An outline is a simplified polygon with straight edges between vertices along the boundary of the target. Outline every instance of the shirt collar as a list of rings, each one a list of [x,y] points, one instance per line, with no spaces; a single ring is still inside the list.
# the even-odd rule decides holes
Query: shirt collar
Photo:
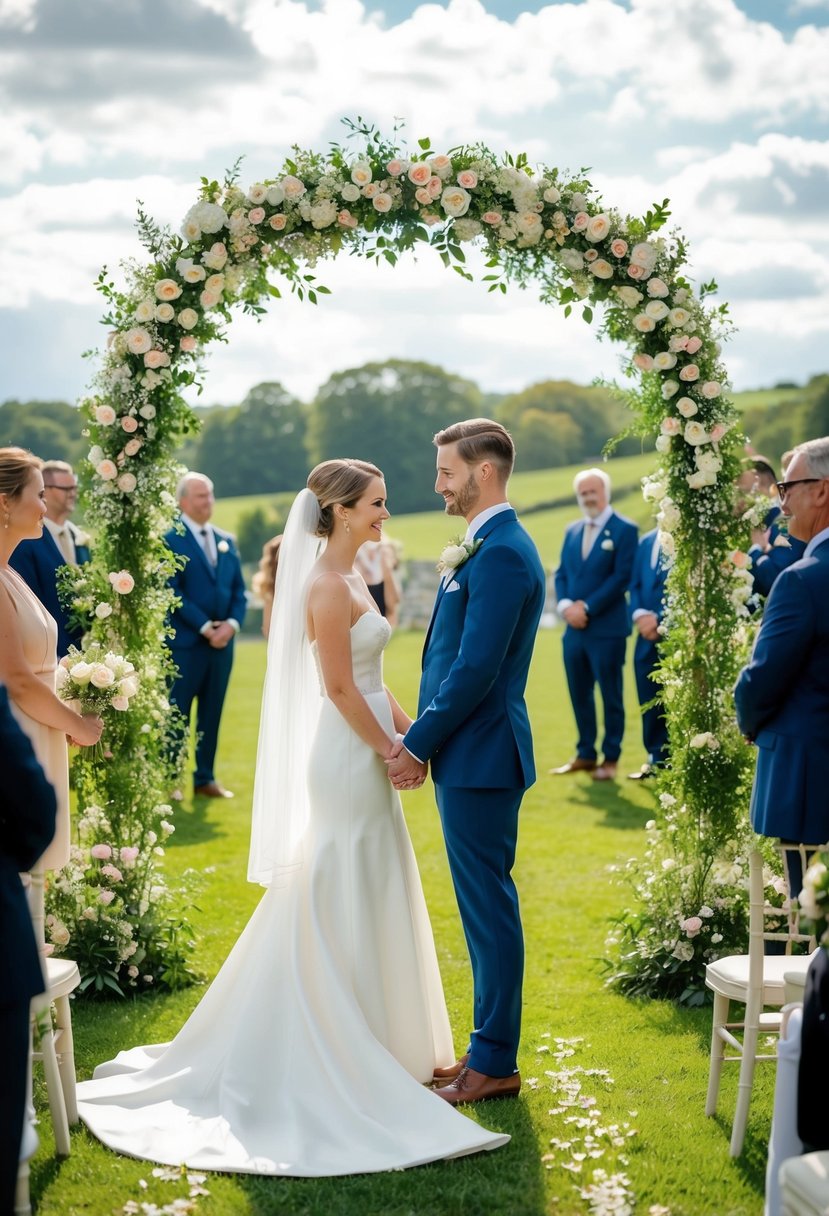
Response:
[[[201,525],[195,521],[184,512],[181,512],[181,517],[191,532],[201,545],[203,539],[201,535],[203,529],[212,530],[209,521]]]
[[[473,518],[468,525],[466,533],[466,539],[472,539],[484,524],[499,513],[512,509],[510,502],[502,502],[485,509]]]
[[[810,539],[807,545],[804,554],[804,558],[811,556],[815,549],[825,541],[829,540],[829,527],[826,527]]]
[[[608,506],[594,518],[585,515],[585,522],[591,524],[598,529],[604,528],[613,514],[613,510],[612,506],[608,504]]]

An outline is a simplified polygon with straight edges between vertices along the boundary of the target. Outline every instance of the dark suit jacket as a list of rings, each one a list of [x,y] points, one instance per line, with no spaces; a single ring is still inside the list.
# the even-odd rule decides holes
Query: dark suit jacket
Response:
[[[809,558],[801,559],[780,574],[771,591],[751,659],[738,678],[734,694],[740,731],[757,743],[758,755],[751,804],[751,821],[756,832],[807,844],[823,843],[829,839],[829,617],[829,541],[822,542]]]
[[[439,588],[424,648],[418,717],[404,737],[405,746],[421,760],[431,760],[434,782],[449,787],[519,789],[529,787],[535,779],[531,732],[524,696],[529,666],[545,596],[545,575],[534,544],[510,508],[485,521],[475,537],[483,543]]]
[[[559,566],[555,573],[556,599],[582,600],[588,604],[589,621],[583,636],[596,638],[626,637],[630,631],[630,619],[626,596],[630,584],[637,544],[638,530],[634,523],[614,512],[595,540],[587,558],[583,559],[581,553],[585,520],[579,519],[566,528]]]
[[[0,787],[0,1007],[26,1002],[44,990],[43,976],[30,915],[19,872],[29,869],[45,851],[55,832],[56,801],[55,794],[36,758],[29,739],[21,729],[10,711],[6,689],[0,685],[0,761],[3,777]]]
[[[658,531],[654,529],[643,536],[640,540],[636,552],[630,589],[630,607],[631,615],[638,610],[642,610],[654,613],[660,621],[664,610],[665,590],[668,572],[660,553],[655,568],[652,564],[653,548]],[[657,644],[637,634],[634,656],[636,663],[655,662],[657,658]]]
[[[819,951],[809,966],[804,993],[800,1059],[798,1073],[797,1116],[797,1132],[807,1151],[829,1150],[829,1121],[826,1110],[826,1095],[829,1090],[829,957],[825,948]]]
[[[769,542],[772,547],[765,555],[758,546],[752,546],[749,551],[752,562],[753,587],[754,591],[765,597],[769,595],[775,580],[782,571],[802,558],[806,547],[805,543],[781,530],[776,521],[781,515],[780,506],[773,506],[767,514],[764,523],[769,530]],[[775,543],[779,541],[787,543]]]
[[[186,524],[182,534],[172,529],[164,538],[171,551],[187,557],[186,565],[172,577],[171,584],[181,602],[171,616],[176,635],[170,642],[172,650],[184,650],[208,644],[199,631],[206,622],[234,618],[241,626],[246,612],[246,595],[240,560],[233,536],[211,525],[217,542],[217,563],[214,568]]]
[[[23,541],[17,545],[9,560],[9,564],[20,574],[43,605],[54,618],[58,627],[57,649],[59,658],[65,655],[72,644],[80,646],[83,629],[70,627],[67,612],[60,602],[57,592],[57,570],[67,563],[48,529],[44,526],[42,537]],[[76,545],[76,557],[79,565],[89,561],[90,555],[88,547]]]

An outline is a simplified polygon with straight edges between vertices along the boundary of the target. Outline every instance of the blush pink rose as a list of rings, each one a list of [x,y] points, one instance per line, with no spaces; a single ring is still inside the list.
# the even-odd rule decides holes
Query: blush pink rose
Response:
[[[106,481],[114,480],[118,472],[117,467],[113,461],[106,459],[100,462],[96,467],[96,471],[101,478]]]
[[[91,857],[97,860],[108,860],[112,855],[112,849],[108,844],[100,843],[92,846],[90,853]]]
[[[482,221],[487,224],[495,226],[499,225],[502,221],[502,214],[496,211],[486,211],[482,217]]]
[[[129,865],[134,863],[137,859],[139,855],[139,849],[134,846],[124,846],[119,851],[119,858],[122,863]]]
[[[418,187],[415,192],[416,201],[423,205],[429,205],[433,200],[426,187]]]
[[[121,418],[121,425],[123,430],[128,433],[134,433],[138,428],[138,422],[132,415],[127,415]]]
[[[695,364],[687,364],[679,373],[680,379],[686,382],[693,382],[699,379],[699,367]]]
[[[99,902],[106,906],[110,904],[115,898],[115,893],[110,890],[101,890],[98,896]]]
[[[673,436],[680,434],[682,428],[678,419],[674,417],[667,417],[662,422],[660,428],[662,434]]]
[[[407,167],[406,162],[396,159],[392,159],[386,166],[386,170],[390,176],[395,177],[401,176],[405,171]]]
[[[615,238],[610,245],[610,251],[613,256],[620,258],[624,256],[628,250],[628,246],[627,242],[620,238]]]
[[[721,394],[721,386],[719,382],[715,381],[706,381],[701,387],[702,395],[707,399],[715,399]]]
[[[154,370],[170,365],[170,356],[165,352],[158,349],[154,349],[147,352],[143,357],[144,365],[148,368]]]
[[[432,170],[430,164],[424,161],[411,165],[408,171],[408,178],[415,186],[426,186],[432,175]]]
[[[627,269],[627,274],[631,279],[636,280],[646,279],[648,276],[648,272],[641,266],[635,263],[631,263]]]
[[[697,916],[693,916],[688,918],[681,922],[681,929],[685,932],[687,937],[691,938],[697,935],[700,931],[702,927],[702,922],[701,918]]]
[[[654,360],[650,355],[643,352],[639,352],[634,355],[633,360],[634,365],[640,370],[646,372],[651,371],[654,366]]]
[[[186,353],[193,353],[197,348],[197,339],[191,335],[186,335],[180,339],[179,346],[182,351]]]
[[[710,438],[713,443],[719,442],[727,432],[728,428],[724,423],[717,423],[712,428],[710,432]]]
[[[247,217],[250,223],[254,225],[259,225],[265,218],[265,210],[261,207],[255,207],[249,211]]]
[[[572,231],[582,231],[587,228],[590,218],[586,212],[580,211],[575,216],[572,223]]]
[[[282,213],[277,213],[270,217],[268,223],[271,228],[276,231],[283,231],[287,222],[286,216]]]
[[[465,189],[473,189],[477,186],[478,182],[477,174],[472,169],[466,169],[458,173],[457,178],[457,183]]]
[[[441,195],[443,188],[443,183],[440,176],[432,175],[426,185],[427,190],[431,199],[436,199]]]
[[[702,347],[702,340],[697,336],[693,336],[688,338],[685,348],[689,354],[693,355]]]
[[[124,449],[124,454],[128,457],[134,457],[142,446],[142,440],[137,438],[133,438],[126,443]]]
[[[357,218],[352,215],[348,209],[343,209],[338,214],[337,221],[342,227],[355,228],[358,222]]]

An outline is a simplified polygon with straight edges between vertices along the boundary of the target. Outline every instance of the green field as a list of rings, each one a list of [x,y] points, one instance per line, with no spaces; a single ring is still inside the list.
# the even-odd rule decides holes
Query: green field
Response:
[[[527,938],[524,1028],[520,1067],[526,1083],[519,1102],[483,1104],[471,1116],[514,1137],[498,1152],[404,1172],[330,1180],[292,1180],[212,1175],[206,1183],[211,1195],[198,1201],[198,1216],[572,1216],[589,1208],[579,1196],[580,1176],[563,1168],[574,1152],[550,1144],[579,1136],[558,1109],[548,1072],[575,1066],[608,1070],[613,1084],[586,1076],[584,1093],[596,1096],[604,1124],[628,1122],[636,1133],[615,1156],[582,1163],[582,1173],[597,1167],[625,1170],[636,1196],[636,1212],[644,1216],[652,1204],[666,1205],[673,1216],[756,1216],[762,1211],[763,1174],[772,1100],[773,1073],[758,1069],[744,1154],[734,1163],[727,1152],[736,1088],[735,1066],[726,1067],[718,1117],[704,1118],[710,1012],[624,999],[604,989],[599,964],[609,918],[626,905],[626,895],[607,871],[641,849],[644,823],[653,815],[653,793],[640,783],[594,784],[585,776],[552,779],[546,769],[572,755],[574,731],[563,678],[558,632],[541,633],[529,689],[540,778],[524,802],[517,874]],[[199,933],[198,964],[206,977],[214,975],[261,893],[245,881],[250,803],[264,653],[263,642],[246,640],[239,647],[219,753],[219,777],[238,794],[233,802],[181,804],[165,861],[173,877],[191,868],[202,873],[204,886],[194,916]],[[109,1216],[130,1200],[163,1204],[186,1193],[186,1186],[153,1180],[151,1165],[114,1155],[81,1128],[74,1129],[72,1157],[56,1161],[42,1085],[38,1083],[41,1147],[33,1163],[33,1192],[39,1216]],[[458,1048],[468,1027],[470,976],[429,784],[405,799],[406,814],[420,863]],[[163,1041],[172,1036],[199,998],[199,989],[102,1005],[74,1003],[78,1076],[87,1077],[96,1063],[135,1043]],[[422,634],[400,633],[388,651],[386,678],[407,707],[415,703]],[[631,674],[628,670],[629,724],[620,772],[632,771],[642,760]],[[556,1037],[583,1039],[563,1065],[552,1058]]]

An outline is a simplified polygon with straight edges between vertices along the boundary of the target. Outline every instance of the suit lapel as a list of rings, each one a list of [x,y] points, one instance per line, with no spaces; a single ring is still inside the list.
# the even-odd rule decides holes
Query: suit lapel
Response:
[[[194,551],[211,578],[215,580],[216,576],[216,571],[209,561],[201,545],[194,535],[189,527],[185,523],[185,544],[187,544],[192,552]]]

